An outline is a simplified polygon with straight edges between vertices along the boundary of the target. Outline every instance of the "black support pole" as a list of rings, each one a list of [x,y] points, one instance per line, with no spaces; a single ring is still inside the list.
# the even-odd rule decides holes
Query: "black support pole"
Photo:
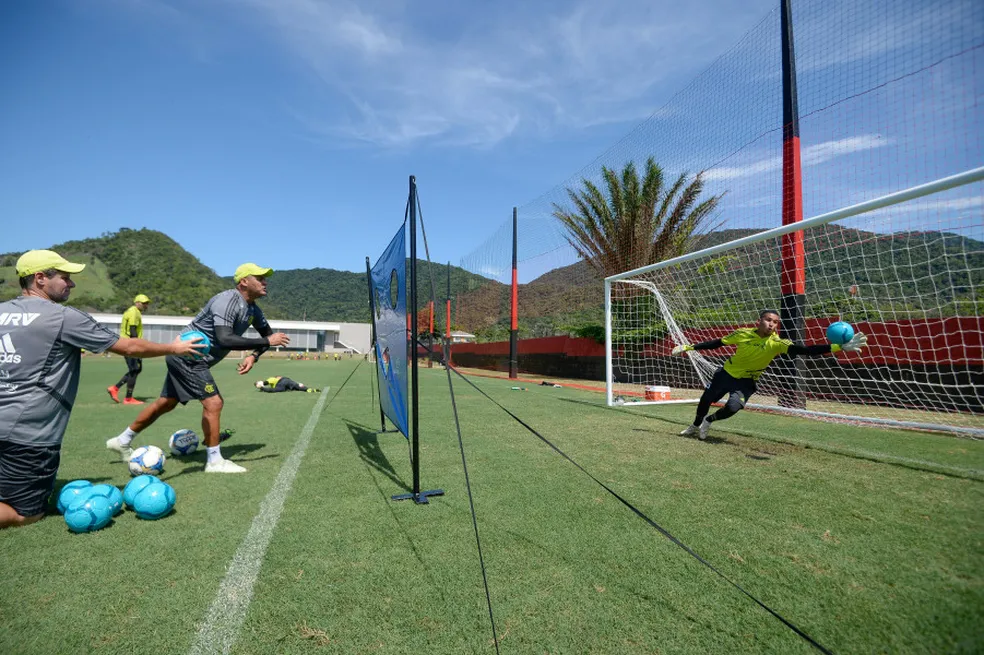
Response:
[[[411,411],[412,489],[411,493],[391,496],[393,500],[413,499],[417,504],[427,504],[429,496],[444,495],[443,489],[420,491],[419,430],[419,407],[418,382],[419,378],[417,357],[418,339],[418,318],[416,264],[416,224],[417,190],[414,176],[410,176],[409,183],[410,188],[409,192],[410,254],[410,272],[408,316],[410,316],[410,339],[409,348],[411,367]]]
[[[371,346],[375,359],[376,343],[376,317],[375,296],[370,265],[370,258],[366,257],[367,280],[369,289],[369,303],[371,315]],[[383,410],[382,401],[380,397],[379,407],[381,428],[378,433],[398,432],[398,429],[390,430],[386,430],[385,414]],[[377,375],[379,361],[376,357],[375,368],[373,375]],[[377,385],[380,395],[383,388]]]
[[[781,0],[781,36],[783,99],[783,164],[782,187],[782,224],[787,225],[801,222],[803,218],[802,183],[796,76],[791,9],[791,0]],[[806,301],[805,286],[805,254],[803,231],[783,235],[781,249],[781,337],[800,343],[804,342]],[[807,407],[803,387],[805,362],[797,357],[783,356],[776,362],[787,383],[777,396],[780,406],[799,408]]]

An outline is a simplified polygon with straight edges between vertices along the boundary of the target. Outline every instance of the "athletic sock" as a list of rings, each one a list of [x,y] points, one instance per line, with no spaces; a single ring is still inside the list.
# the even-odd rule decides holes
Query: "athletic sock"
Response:
[[[117,437],[123,446],[129,446],[129,445],[137,435],[138,433],[128,427]]]
[[[207,462],[211,464],[222,460],[221,450],[220,446],[216,446],[212,447],[206,447],[207,455]]]

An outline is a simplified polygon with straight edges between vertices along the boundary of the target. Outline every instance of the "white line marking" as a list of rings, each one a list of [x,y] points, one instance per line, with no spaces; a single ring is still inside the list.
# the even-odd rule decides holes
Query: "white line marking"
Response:
[[[273,486],[263,501],[249,531],[235,554],[214,600],[206,613],[205,620],[189,652],[193,655],[230,652],[244,620],[251,600],[253,587],[292,484],[318,421],[329,391],[327,386],[323,391],[297,442],[284,464]]]

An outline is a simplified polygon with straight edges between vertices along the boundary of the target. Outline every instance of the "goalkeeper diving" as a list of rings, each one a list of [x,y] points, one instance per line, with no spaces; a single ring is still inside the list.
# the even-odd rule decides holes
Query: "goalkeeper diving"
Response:
[[[736,345],[736,350],[715,373],[699,401],[694,422],[679,434],[686,436],[697,436],[702,440],[706,439],[711,423],[729,418],[742,409],[756,390],[756,381],[776,357],[782,354],[816,356],[830,353],[859,351],[866,345],[867,337],[859,333],[843,345],[831,344],[802,345],[778,337],[777,330],[780,324],[779,313],[773,310],[763,310],[755,327],[739,329],[724,337],[696,344],[683,344],[675,346],[671,352],[675,355],[691,351],[713,350],[726,345]],[[708,416],[711,404],[716,402],[726,395],[730,396],[725,405],[712,415]]]

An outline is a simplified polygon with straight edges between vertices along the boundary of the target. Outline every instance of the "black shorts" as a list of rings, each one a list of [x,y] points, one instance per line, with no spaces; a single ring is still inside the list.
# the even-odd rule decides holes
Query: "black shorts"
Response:
[[[138,375],[142,370],[142,358],[137,358],[125,357],[125,361],[127,365],[129,374]]]
[[[191,400],[201,400],[217,395],[221,396],[208,365],[205,361],[190,361],[171,355],[165,358],[168,371],[160,397],[169,398],[176,398],[182,405]]]
[[[711,402],[715,402],[724,396],[739,393],[742,395],[743,399],[741,403],[742,407],[756,391],[757,387],[756,382],[750,378],[736,378],[732,376],[722,367],[716,372],[707,388],[705,392],[712,398]]]
[[[22,516],[29,517],[42,513],[53,490],[60,461],[60,445],[48,445],[32,446],[4,441],[0,441],[0,501],[9,505]]]

